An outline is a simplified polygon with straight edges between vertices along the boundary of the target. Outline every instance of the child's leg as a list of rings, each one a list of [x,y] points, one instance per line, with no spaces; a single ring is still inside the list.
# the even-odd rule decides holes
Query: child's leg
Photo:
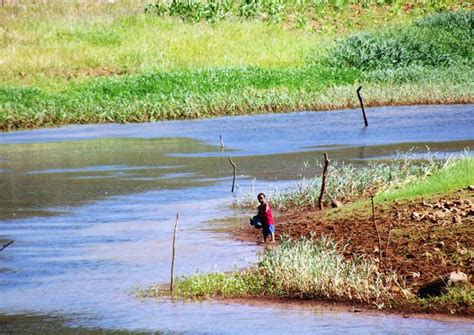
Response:
[[[269,228],[269,233],[271,234],[272,242],[273,244],[275,241],[275,229],[274,225],[271,225]]]

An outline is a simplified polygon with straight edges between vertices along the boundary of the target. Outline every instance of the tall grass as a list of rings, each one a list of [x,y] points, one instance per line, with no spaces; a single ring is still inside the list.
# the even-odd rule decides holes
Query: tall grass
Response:
[[[388,163],[370,163],[366,166],[358,166],[341,162],[331,162],[326,189],[331,199],[344,202],[348,202],[365,197],[371,194],[401,187],[419,180],[423,180],[428,176],[439,173],[449,174],[453,167],[464,166],[469,159],[462,160],[461,163],[450,160],[440,160],[418,161],[412,160],[410,154],[405,154],[398,160]],[[308,179],[302,179],[296,187],[276,191],[270,195],[272,205],[280,210],[303,207],[317,207],[321,188],[321,175]],[[241,199],[237,200],[237,207],[256,207],[255,194],[247,194]],[[316,163],[321,167],[321,161]]]
[[[474,90],[471,43],[466,27],[470,21],[466,12],[444,13],[418,21],[406,28],[391,29],[384,33],[365,33],[374,44],[365,44],[360,51],[357,43],[367,42],[357,35],[336,42],[326,49],[330,39],[308,31],[301,32],[288,29],[283,25],[270,25],[256,21],[225,21],[216,25],[188,23],[142,14],[105,16],[92,11],[94,19],[83,20],[78,16],[59,18],[52,26],[50,17],[37,17],[26,8],[0,12],[0,18],[7,17],[8,29],[0,28],[0,81],[0,126],[1,130],[73,123],[135,122],[297,110],[324,110],[358,106],[353,87],[362,84],[369,105],[432,103],[472,103]],[[345,55],[358,52],[361,56],[348,59]],[[23,19],[36,18],[27,24]]]
[[[472,33],[473,17],[471,11],[459,11],[455,13],[443,13],[416,21],[411,27],[371,33],[366,32],[358,33],[338,42],[328,56],[328,61],[334,66],[342,66],[366,71],[378,69],[404,67],[415,65],[421,66],[442,67],[458,62],[468,61],[474,56],[472,45]]]
[[[443,0],[424,3],[422,6],[411,6],[404,1],[384,0],[372,1],[366,0],[262,0],[166,0],[150,1],[145,7],[145,12],[163,16],[177,17],[185,21],[196,22],[203,20],[213,23],[225,20],[246,19],[260,20],[274,22],[279,22],[283,20],[290,20],[295,16],[314,20],[323,15],[349,12],[355,9],[359,11],[376,8],[389,10],[387,14],[394,12],[399,15],[404,11],[425,12],[446,10],[458,5],[455,1]]]
[[[242,272],[227,274],[220,273],[198,274],[180,279],[176,287],[179,295],[188,298],[197,298],[221,296],[228,297],[262,296],[280,297],[318,298],[346,301],[352,301],[376,303],[392,298],[392,288],[399,285],[396,274],[392,273],[385,274],[379,271],[377,264],[372,260],[361,257],[349,260],[345,259],[338,250],[338,244],[327,238],[321,237],[320,239],[310,238],[301,238],[298,242],[284,237],[279,247],[267,250],[258,265]]]

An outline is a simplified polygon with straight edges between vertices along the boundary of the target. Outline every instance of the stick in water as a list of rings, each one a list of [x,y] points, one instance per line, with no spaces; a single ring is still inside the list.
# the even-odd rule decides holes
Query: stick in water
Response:
[[[320,196],[318,201],[319,209],[322,210],[323,208],[323,197],[326,187],[326,182],[329,162],[328,156],[326,152],[323,153],[325,162],[323,171],[322,180],[321,191]]]
[[[175,260],[176,248],[175,246],[176,242],[176,238],[178,226],[179,218],[179,213],[177,213],[176,217],[176,221],[175,223],[173,239],[172,254],[171,273],[171,280],[170,289],[172,296],[174,292],[174,268]]]
[[[229,157],[228,156],[229,160],[229,161],[233,168],[233,179],[231,192],[233,193],[234,192],[236,177],[236,166],[232,160],[230,156]]]
[[[15,242],[12,240],[9,242],[0,249],[0,251],[4,250],[6,248]]]
[[[368,127],[368,123],[364,107],[363,100],[361,93],[362,86],[359,86],[358,90],[357,88],[357,93],[361,107],[363,114],[364,121],[365,125],[365,127]]]
[[[224,146],[223,135],[220,135],[220,138],[221,152],[225,151],[224,150]]]

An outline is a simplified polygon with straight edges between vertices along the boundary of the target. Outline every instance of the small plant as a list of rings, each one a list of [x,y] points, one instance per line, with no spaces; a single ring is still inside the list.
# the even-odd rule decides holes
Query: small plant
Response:
[[[239,16],[240,16],[247,19],[260,17],[262,14],[262,6],[263,8],[262,0],[243,0],[238,7],[239,9]]]

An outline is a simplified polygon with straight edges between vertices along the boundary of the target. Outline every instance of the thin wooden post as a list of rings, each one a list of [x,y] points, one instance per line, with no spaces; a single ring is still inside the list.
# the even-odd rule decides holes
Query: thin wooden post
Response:
[[[375,215],[375,214],[374,195],[371,195],[372,213],[372,219],[373,223],[377,236],[378,240],[379,258],[379,264],[381,264],[382,260],[382,245],[379,230],[378,232],[378,228],[376,224]]]
[[[232,165],[233,169],[233,179],[231,192],[233,193],[234,192],[236,177],[236,166],[232,160],[230,156],[228,158],[231,165]]]
[[[388,250],[391,237],[392,229],[392,222],[390,222],[388,234],[386,246],[385,251],[385,267],[387,270],[388,266]]]
[[[2,251],[9,246],[15,242],[12,240],[9,242],[0,249],[0,251]]]
[[[323,208],[323,197],[326,187],[326,182],[329,162],[328,156],[326,152],[323,153],[325,162],[323,170],[322,180],[321,191],[320,196],[318,201],[319,209],[322,210]]]
[[[357,88],[357,93],[361,107],[363,115],[365,126],[366,127],[368,127],[368,122],[365,111],[364,107],[363,100],[361,93],[362,86],[359,86],[358,90]]]
[[[224,150],[224,146],[223,135],[220,135],[220,138],[221,152],[225,151]]]
[[[176,221],[175,223],[173,239],[172,254],[171,273],[171,278],[170,289],[172,296],[174,292],[174,269],[176,250],[176,246],[175,248],[176,242],[176,238],[179,220],[179,213],[177,213],[176,217]]]

